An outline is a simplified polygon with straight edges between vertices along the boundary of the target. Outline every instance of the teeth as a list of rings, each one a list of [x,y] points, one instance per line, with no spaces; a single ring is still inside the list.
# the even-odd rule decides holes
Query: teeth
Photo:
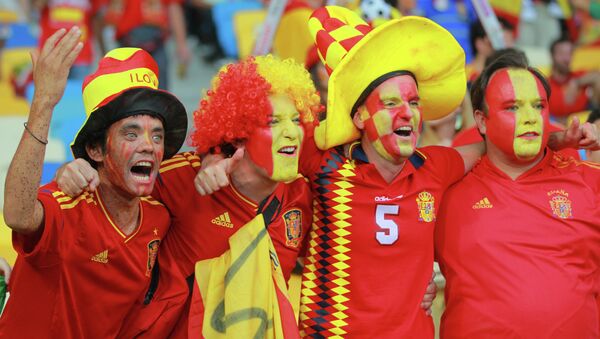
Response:
[[[395,131],[401,131],[405,132],[408,131],[408,132],[412,131],[412,127],[410,126],[403,126],[399,128]]]
[[[152,164],[150,162],[146,161],[141,161],[137,163],[136,162],[135,166],[141,166],[148,167],[152,167]]]
[[[296,149],[296,147],[292,146],[287,146],[289,147],[284,147],[279,150],[279,152],[284,153],[294,153],[294,152]]]
[[[149,175],[145,175],[133,174],[133,179],[139,182],[145,182],[149,180],[150,178],[150,176]]]

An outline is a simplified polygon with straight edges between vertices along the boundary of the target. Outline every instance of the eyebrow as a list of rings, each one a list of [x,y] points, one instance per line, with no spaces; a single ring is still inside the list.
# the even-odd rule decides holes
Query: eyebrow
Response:
[[[133,122],[125,124],[121,127],[121,131],[125,131],[129,129],[141,130],[143,128],[137,123]],[[161,126],[157,126],[152,129],[152,132],[164,132],[164,128]]]

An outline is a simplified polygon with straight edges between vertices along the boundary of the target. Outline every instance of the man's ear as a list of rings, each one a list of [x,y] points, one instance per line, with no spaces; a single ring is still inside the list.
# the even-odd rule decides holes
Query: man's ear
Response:
[[[475,110],[473,113],[475,122],[480,134],[485,135],[486,133],[486,116],[484,112],[480,110]]]
[[[104,156],[104,152],[102,151],[102,147],[99,145],[93,145],[93,146],[88,144],[85,148],[86,148],[86,152],[91,160],[95,161],[97,163],[101,163],[103,160]]]
[[[364,128],[364,121],[363,116],[365,108],[364,105],[360,105],[362,106],[359,106],[353,117],[353,122],[356,128],[360,130],[363,130]]]

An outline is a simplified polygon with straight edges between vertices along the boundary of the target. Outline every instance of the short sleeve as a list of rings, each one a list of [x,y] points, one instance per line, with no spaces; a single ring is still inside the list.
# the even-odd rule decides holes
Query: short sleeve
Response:
[[[168,209],[178,203],[177,200],[182,196],[195,193],[194,179],[198,171],[201,167],[201,161],[199,156],[191,152],[187,152],[178,154],[171,158],[162,162],[157,180],[156,180],[152,194],[153,198],[163,203]]]
[[[49,266],[58,263],[60,256],[59,250],[61,229],[63,224],[63,220],[61,210],[58,202],[54,197],[51,190],[45,187],[41,187],[38,192],[38,200],[42,203],[44,210],[44,219],[43,224],[39,231],[34,234],[26,235],[14,232],[12,234],[13,246],[17,253],[34,266]]]
[[[448,186],[458,181],[464,176],[465,170],[464,162],[459,152],[452,148],[439,146],[428,146],[419,150],[426,155],[427,159],[432,165],[432,169],[438,178],[440,178],[445,185]]]
[[[579,167],[581,171],[584,180],[594,192],[596,196],[600,199],[600,164],[595,163],[586,161],[580,163]]]

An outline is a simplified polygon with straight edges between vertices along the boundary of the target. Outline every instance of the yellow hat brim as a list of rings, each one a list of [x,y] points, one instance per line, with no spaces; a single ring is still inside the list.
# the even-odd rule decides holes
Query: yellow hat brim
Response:
[[[327,116],[315,130],[315,140],[319,149],[328,149],[360,138],[360,131],[354,126],[351,116],[351,110],[362,93],[371,83],[383,75],[396,71],[409,71],[414,74],[417,80],[422,111],[424,120],[432,120],[441,118],[454,111],[461,103],[466,91],[465,58],[464,50],[448,31],[432,21],[421,17],[408,16],[390,21],[374,29],[356,44],[340,62],[332,73],[329,82],[327,109]]]

